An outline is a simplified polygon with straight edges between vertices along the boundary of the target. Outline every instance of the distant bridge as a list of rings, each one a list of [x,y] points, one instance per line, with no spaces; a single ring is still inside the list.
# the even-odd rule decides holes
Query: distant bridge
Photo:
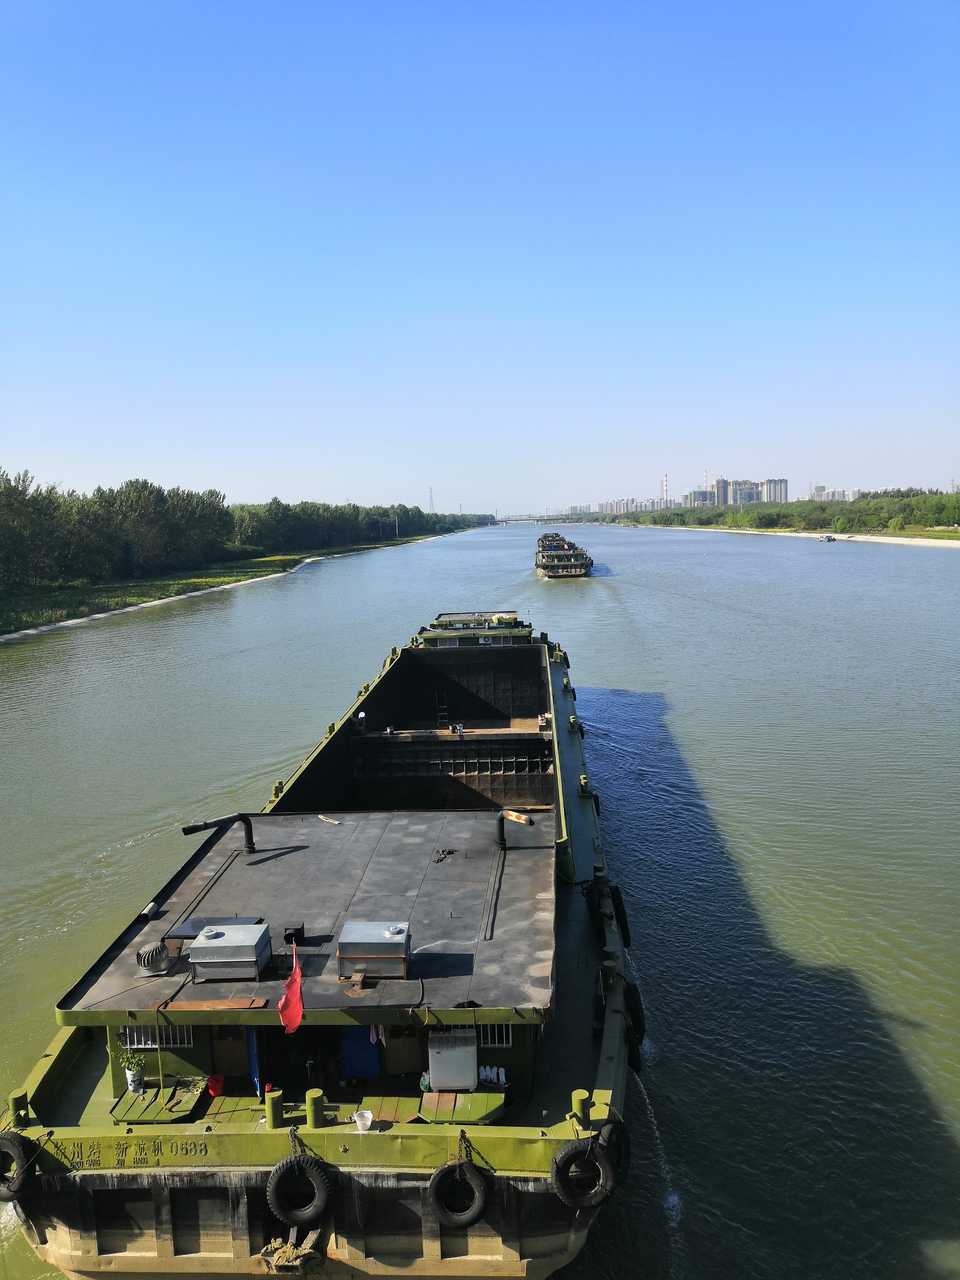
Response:
[[[501,525],[511,523],[521,522],[532,523],[573,522],[582,522],[584,517],[580,515],[546,515],[525,514],[506,516],[497,520],[497,524]]]

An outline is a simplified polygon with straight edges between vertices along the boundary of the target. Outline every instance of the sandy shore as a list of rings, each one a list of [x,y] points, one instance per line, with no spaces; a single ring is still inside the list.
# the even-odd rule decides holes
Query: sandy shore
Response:
[[[921,537],[899,537],[890,535],[847,534],[839,533],[832,535],[839,542],[880,543],[903,546],[915,546],[945,548],[960,548],[960,539],[941,539]],[[661,528],[671,528],[689,531],[727,533],[757,536],[791,537],[813,539],[819,539],[826,532],[786,530],[743,529],[714,526],[685,526],[681,525],[665,526],[648,525],[636,527]]]

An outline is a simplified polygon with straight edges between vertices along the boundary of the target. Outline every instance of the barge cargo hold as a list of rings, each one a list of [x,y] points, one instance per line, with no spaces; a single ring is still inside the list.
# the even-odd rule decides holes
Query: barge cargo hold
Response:
[[[558,533],[547,533],[538,538],[535,565],[538,575],[547,578],[564,578],[589,576],[593,567],[593,560],[585,550]]]
[[[73,1276],[251,1276],[283,1271],[334,1276],[545,1277],[575,1257],[603,1203],[627,1172],[623,1112],[628,1065],[637,1061],[643,1018],[639,992],[624,976],[626,920],[618,890],[608,880],[567,655],[511,612],[444,614],[387,657],[380,671],[260,813],[230,815],[185,827],[206,838],[56,1006],[57,1035],[0,1119],[0,1198],[14,1203],[25,1233],[42,1261]]]

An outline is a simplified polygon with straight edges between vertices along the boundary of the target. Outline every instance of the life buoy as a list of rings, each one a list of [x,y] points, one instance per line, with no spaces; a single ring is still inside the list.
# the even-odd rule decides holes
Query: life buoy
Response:
[[[631,946],[631,936],[629,923],[621,890],[618,885],[612,884],[609,890],[616,920],[620,931],[624,946],[628,948]]]
[[[22,1196],[28,1180],[34,1168],[31,1149],[33,1145],[29,1140],[14,1132],[7,1131],[0,1134],[0,1203],[10,1203],[18,1201]]]
[[[477,1222],[483,1214],[486,1205],[487,1191],[485,1182],[478,1168],[470,1160],[458,1160],[443,1165],[434,1172],[428,1185],[428,1198],[439,1221],[446,1226],[466,1228]]]
[[[576,1209],[595,1207],[607,1199],[612,1193],[616,1184],[616,1172],[610,1150],[594,1138],[571,1141],[561,1148],[553,1160],[550,1180],[552,1189],[562,1203]]]
[[[314,1156],[292,1155],[282,1160],[271,1170],[266,1187],[266,1197],[269,1208],[279,1220],[289,1226],[315,1227],[322,1219],[331,1191],[331,1174],[328,1166]]]

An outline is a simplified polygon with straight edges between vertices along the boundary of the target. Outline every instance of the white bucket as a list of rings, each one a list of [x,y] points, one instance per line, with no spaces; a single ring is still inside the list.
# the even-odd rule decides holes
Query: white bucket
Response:
[[[369,1131],[373,1120],[373,1113],[368,1110],[362,1110],[354,1113],[353,1118],[356,1122],[357,1130],[362,1133]]]

